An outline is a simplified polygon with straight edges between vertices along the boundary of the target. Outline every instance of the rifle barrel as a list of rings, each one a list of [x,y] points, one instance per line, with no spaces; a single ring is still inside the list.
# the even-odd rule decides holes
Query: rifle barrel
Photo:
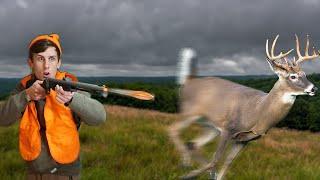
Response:
[[[68,86],[72,88],[72,89],[76,89],[88,91],[88,90],[90,91],[105,92],[106,90],[106,88],[105,87],[92,84],[87,83],[79,82],[68,81],[55,79],[51,78],[47,78],[49,82],[50,83],[54,84],[58,84],[62,86]]]
[[[70,81],[60,80],[51,78],[47,78],[44,83],[47,89],[48,87],[53,88],[57,85],[59,85],[68,89],[73,90],[81,90],[89,92],[97,92],[102,94],[103,95],[107,93],[110,93],[122,95],[136,98],[142,100],[153,100],[155,96],[151,94],[143,91],[128,90],[124,89],[109,88],[102,86],[98,86],[98,85],[80,82],[76,82]],[[46,86],[48,85],[49,87]]]

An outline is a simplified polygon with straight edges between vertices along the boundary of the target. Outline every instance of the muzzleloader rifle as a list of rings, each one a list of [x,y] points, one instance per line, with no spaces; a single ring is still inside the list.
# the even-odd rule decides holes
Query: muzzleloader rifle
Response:
[[[43,81],[42,86],[46,91],[48,94],[50,91],[50,89],[54,89],[57,85],[61,86],[65,91],[74,91],[78,90],[85,91],[91,93],[101,94],[104,97],[106,97],[108,93],[131,97],[142,100],[154,100],[154,95],[144,91],[139,91],[123,89],[109,88],[105,86],[100,86],[93,84],[78,82],[71,81],[61,80],[51,78],[47,78]]]

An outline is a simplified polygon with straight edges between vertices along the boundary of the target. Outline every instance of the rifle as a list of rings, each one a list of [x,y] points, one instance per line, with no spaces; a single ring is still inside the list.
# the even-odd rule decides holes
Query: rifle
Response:
[[[91,93],[96,93],[100,94],[104,97],[106,97],[108,92],[109,93],[120,95],[127,96],[142,100],[154,100],[154,95],[151,94],[144,91],[138,91],[122,89],[110,88],[105,87],[107,86],[100,86],[93,84],[78,82],[71,81],[61,80],[51,78],[47,78],[43,81],[42,86],[46,91],[48,94],[50,91],[50,89],[54,89],[56,85],[58,85],[62,87],[65,91],[73,91],[73,92],[78,90],[85,91]]]

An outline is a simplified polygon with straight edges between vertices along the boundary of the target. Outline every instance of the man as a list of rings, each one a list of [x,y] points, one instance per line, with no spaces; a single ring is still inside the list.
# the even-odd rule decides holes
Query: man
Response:
[[[0,104],[0,125],[5,126],[10,125],[20,119],[19,132],[19,147],[22,158],[26,161],[27,167],[27,179],[79,179],[80,171],[80,161],[79,157],[80,147],[78,129],[81,122],[91,125],[97,125],[106,121],[106,114],[104,106],[99,102],[90,98],[89,94],[85,92],[72,92],[64,91],[61,86],[57,86],[47,94],[41,85],[45,78],[67,79],[77,81],[76,77],[69,73],[60,71],[62,50],[58,34],[41,35],[32,40],[29,45],[29,55],[28,64],[32,70],[31,74],[25,77],[20,81],[10,97],[4,103]]]

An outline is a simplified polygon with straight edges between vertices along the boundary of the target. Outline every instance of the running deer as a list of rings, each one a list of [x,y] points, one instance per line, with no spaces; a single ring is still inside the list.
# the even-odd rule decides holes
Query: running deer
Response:
[[[226,80],[215,77],[197,78],[191,73],[196,71],[194,65],[192,69],[192,60],[196,57],[195,52],[191,49],[184,49],[181,54],[180,64],[182,69],[180,75],[181,89],[180,106],[181,116],[185,119],[175,123],[169,127],[169,135],[176,147],[182,156],[182,161],[184,165],[190,165],[191,161],[191,157],[197,157],[196,160],[203,164],[200,168],[192,171],[181,178],[188,179],[196,177],[208,170],[211,179],[222,179],[227,169],[235,157],[248,142],[258,138],[266,134],[269,129],[275,125],[286,116],[293,105],[297,95],[305,95],[314,96],[317,89],[307,78],[300,65],[304,61],[313,59],[319,56],[313,48],[313,54],[309,56],[309,38],[307,38],[304,57],[300,54],[299,38],[295,35],[297,59],[295,57],[290,61],[286,58],[293,50],[275,55],[275,46],[279,35],[277,35],[272,44],[270,53],[267,39],[266,44],[266,50],[267,60],[272,70],[279,78],[269,93],[267,93]],[[183,141],[179,138],[179,134],[183,129],[200,120],[200,119],[205,118],[211,127],[204,134],[185,145]],[[198,149],[218,135],[220,135],[220,140],[211,162],[204,162],[204,158],[200,156]],[[228,153],[225,161],[219,173],[216,173],[216,165],[224,153],[228,143],[231,143],[231,149]]]

